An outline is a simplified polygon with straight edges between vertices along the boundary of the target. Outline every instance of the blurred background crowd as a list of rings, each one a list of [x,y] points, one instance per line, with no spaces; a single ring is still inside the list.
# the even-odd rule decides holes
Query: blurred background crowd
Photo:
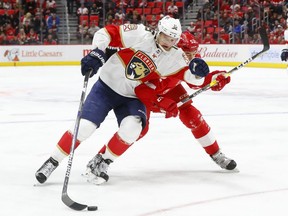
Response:
[[[200,44],[255,44],[262,43],[258,31],[261,26],[265,27],[268,33],[271,44],[284,44],[284,32],[287,27],[287,12],[288,0],[200,0],[105,0],[64,0],[60,1],[50,0],[0,0],[0,45],[33,45],[42,44],[46,45],[69,44],[91,44],[94,33],[107,24],[120,25],[125,23],[136,24],[142,23],[153,30],[157,27],[157,23],[161,17],[168,15],[181,20],[182,27],[183,31],[189,31]]]

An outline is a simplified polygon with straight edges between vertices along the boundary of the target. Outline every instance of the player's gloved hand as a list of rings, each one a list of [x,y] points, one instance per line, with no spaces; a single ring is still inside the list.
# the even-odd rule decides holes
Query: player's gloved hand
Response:
[[[287,61],[288,57],[288,49],[283,49],[281,55],[281,60],[283,61]]]
[[[105,53],[101,50],[97,48],[91,51],[91,52],[81,59],[81,72],[83,76],[91,70],[92,70],[90,77],[91,77],[96,74],[98,70],[106,61],[106,57]]]
[[[225,77],[227,76],[224,75],[228,72],[224,71],[219,71],[217,70],[210,73],[205,77],[204,86],[210,83],[215,80],[217,81],[217,84],[210,89],[213,91],[220,91],[224,88],[226,84],[228,84],[231,80],[230,76]]]
[[[157,105],[160,109],[161,112],[165,112],[165,118],[176,117],[178,114],[178,110],[177,103],[173,100],[166,97],[158,97],[157,100]]]
[[[142,83],[135,88],[134,91],[139,100],[142,101],[149,110],[157,113],[160,112],[165,112],[166,114],[165,118],[173,117],[171,116],[176,117],[178,113],[178,110],[176,102],[168,98],[158,97],[158,96],[154,89],[153,89],[149,87],[144,83]]]
[[[210,69],[209,71],[209,66],[207,64],[203,59],[199,58],[195,58],[191,60],[189,64],[189,68],[192,74],[200,78],[204,77],[209,74]]]

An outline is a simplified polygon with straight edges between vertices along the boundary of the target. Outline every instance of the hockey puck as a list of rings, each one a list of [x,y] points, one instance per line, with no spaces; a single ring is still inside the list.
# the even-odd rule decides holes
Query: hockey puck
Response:
[[[95,211],[99,208],[96,206],[88,206],[87,209],[89,211]]]

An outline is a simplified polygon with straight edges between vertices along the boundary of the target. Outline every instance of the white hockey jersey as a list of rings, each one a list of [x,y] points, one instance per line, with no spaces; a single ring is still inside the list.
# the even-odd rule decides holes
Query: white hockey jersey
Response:
[[[96,32],[93,39],[93,48],[97,47],[105,52],[105,49],[110,46],[115,47],[125,48],[112,55],[106,63],[99,69],[100,79],[116,92],[122,96],[131,97],[135,97],[134,88],[143,82],[155,79],[164,79],[167,77],[171,77],[185,81],[190,84],[197,85],[201,85],[203,81],[195,78],[191,73],[188,66],[188,60],[182,49],[175,47],[168,51],[164,51],[158,47],[155,41],[155,36],[142,24],[126,24],[119,26],[109,25]]]

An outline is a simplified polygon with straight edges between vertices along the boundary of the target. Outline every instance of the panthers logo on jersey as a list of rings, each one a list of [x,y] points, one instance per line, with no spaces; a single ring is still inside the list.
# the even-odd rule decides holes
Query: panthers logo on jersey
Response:
[[[155,64],[152,60],[148,55],[141,51],[137,51],[133,56],[130,61],[126,67],[126,75],[127,79],[134,80],[140,80],[142,79],[152,72],[156,70],[156,68],[157,68]]]

